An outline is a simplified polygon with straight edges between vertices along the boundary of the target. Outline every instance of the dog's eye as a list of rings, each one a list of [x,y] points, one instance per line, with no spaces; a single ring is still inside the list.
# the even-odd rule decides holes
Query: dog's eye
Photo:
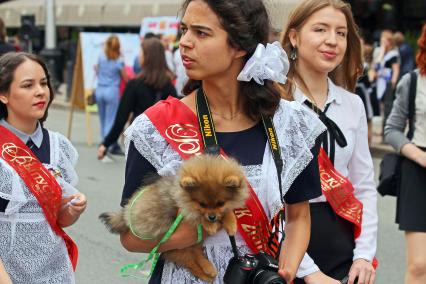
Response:
[[[221,207],[226,203],[223,201],[218,201],[216,204],[217,207]]]
[[[203,208],[207,208],[207,204],[202,202],[200,202],[200,206]]]

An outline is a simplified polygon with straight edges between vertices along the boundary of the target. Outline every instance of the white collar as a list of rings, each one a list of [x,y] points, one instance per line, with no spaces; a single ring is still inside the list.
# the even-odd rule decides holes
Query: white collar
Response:
[[[34,144],[38,149],[41,145],[43,140],[43,133],[42,128],[40,122],[37,123],[37,127],[35,131],[30,135],[27,134],[19,130],[10,124],[4,119],[0,119],[0,125],[1,125],[6,128],[13,133],[25,143],[27,143],[30,138]]]
[[[342,94],[338,86],[337,87],[329,77],[328,80],[328,96],[327,98],[326,105],[334,102],[340,105],[342,102]],[[295,100],[301,103],[303,103],[307,100],[309,100],[309,98],[296,86],[293,96]]]

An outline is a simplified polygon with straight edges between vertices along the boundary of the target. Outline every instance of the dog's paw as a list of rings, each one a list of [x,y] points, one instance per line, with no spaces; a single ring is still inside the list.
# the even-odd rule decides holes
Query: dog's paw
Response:
[[[228,222],[230,223],[224,223],[223,226],[226,231],[228,235],[233,236],[235,236],[236,233],[238,228],[237,227],[237,223],[233,222]]]
[[[238,228],[237,227],[237,220],[235,214],[231,211],[226,214],[223,219],[223,226],[226,231],[229,234],[227,235],[234,236],[236,233]]]
[[[217,274],[217,270],[212,263],[209,262],[209,265],[206,265],[202,267],[202,268],[206,275],[213,279],[213,281],[215,277],[216,279]]]

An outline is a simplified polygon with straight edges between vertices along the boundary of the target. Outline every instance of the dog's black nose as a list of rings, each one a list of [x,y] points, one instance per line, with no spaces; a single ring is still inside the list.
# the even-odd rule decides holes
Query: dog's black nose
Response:
[[[210,222],[215,222],[217,218],[216,215],[209,215],[208,218]]]

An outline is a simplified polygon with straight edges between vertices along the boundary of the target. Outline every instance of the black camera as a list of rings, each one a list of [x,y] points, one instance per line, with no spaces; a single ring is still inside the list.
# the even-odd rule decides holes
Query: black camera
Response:
[[[278,275],[278,262],[271,256],[262,252],[255,255],[251,254],[247,254],[243,257],[234,256],[230,261],[224,276],[224,283],[229,284],[286,284],[286,281]]]

